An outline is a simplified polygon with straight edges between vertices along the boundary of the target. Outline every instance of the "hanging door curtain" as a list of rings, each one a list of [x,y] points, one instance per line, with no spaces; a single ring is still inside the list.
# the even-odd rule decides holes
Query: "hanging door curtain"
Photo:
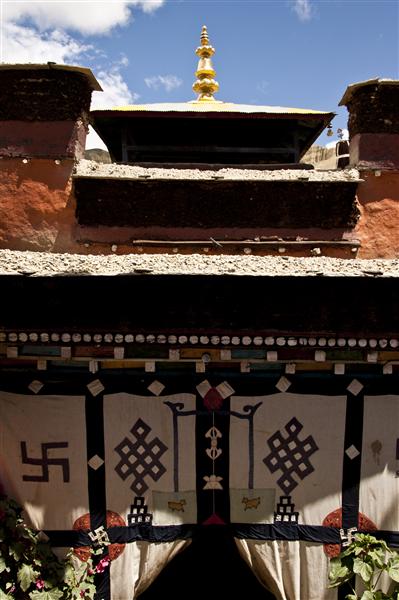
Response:
[[[185,548],[198,527],[228,526],[242,556],[260,580],[279,600],[330,600],[337,598],[337,590],[327,590],[328,562],[354,534],[355,530],[374,532],[393,546],[399,546],[399,401],[397,377],[249,374],[245,376],[231,373],[187,376],[160,373],[122,376],[104,373],[96,377],[73,373],[56,376],[43,372],[37,380],[29,374],[3,376],[0,395],[0,480],[6,493],[24,505],[27,519],[34,528],[45,531],[56,551],[74,545],[77,557],[84,560],[88,546],[104,546],[111,559],[111,567],[102,574],[97,597],[106,600],[132,600],[145,590],[175,554]]]

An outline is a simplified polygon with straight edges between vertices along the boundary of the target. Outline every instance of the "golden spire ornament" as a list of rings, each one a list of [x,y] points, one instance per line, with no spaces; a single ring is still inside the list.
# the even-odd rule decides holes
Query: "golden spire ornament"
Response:
[[[197,100],[199,102],[217,102],[214,97],[213,94],[217,92],[219,88],[219,84],[214,78],[216,73],[213,67],[211,57],[215,54],[215,49],[210,44],[207,29],[208,28],[204,25],[201,32],[201,44],[195,51],[199,58],[197,71],[195,72],[196,80],[193,85],[193,90],[199,94]]]

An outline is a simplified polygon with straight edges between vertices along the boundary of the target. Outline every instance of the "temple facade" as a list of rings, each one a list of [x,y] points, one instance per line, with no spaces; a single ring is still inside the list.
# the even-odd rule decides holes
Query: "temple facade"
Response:
[[[399,81],[377,79],[349,85],[340,102],[349,109],[349,166],[325,172],[299,161],[334,116],[333,111],[235,104],[214,99],[219,88],[212,60],[214,51],[204,26],[199,46],[194,100],[185,103],[137,105],[90,112],[91,92],[101,88],[89,69],[62,65],[0,65],[0,392],[0,481],[3,492],[23,505],[29,525],[45,534],[58,553],[72,546],[79,560],[85,547],[101,548],[111,562],[96,580],[98,600],[153,600],[170,589],[178,599],[193,589],[216,598],[233,582],[237,593],[270,600],[342,600],[345,590],[328,589],[329,560],[359,531],[371,532],[393,547],[399,547],[399,312]],[[113,162],[102,164],[83,159],[87,127],[90,122],[107,145]]]

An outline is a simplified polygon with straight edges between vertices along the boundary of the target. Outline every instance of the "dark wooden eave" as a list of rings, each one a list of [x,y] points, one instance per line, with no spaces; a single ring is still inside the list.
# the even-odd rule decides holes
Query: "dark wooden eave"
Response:
[[[91,112],[90,119],[93,127],[107,145],[113,161],[138,164],[147,163],[185,163],[254,164],[297,163],[315,140],[334,117],[334,113],[287,114],[277,113],[205,112],[172,112],[99,110]]]
[[[250,335],[275,332],[297,335],[321,334],[342,335],[386,336],[399,334],[399,278],[361,277],[297,277],[168,275],[133,274],[120,276],[67,276],[53,277],[14,275],[0,275],[0,291],[2,302],[0,329],[7,330],[72,331],[170,332],[209,331],[230,334],[239,332]]]

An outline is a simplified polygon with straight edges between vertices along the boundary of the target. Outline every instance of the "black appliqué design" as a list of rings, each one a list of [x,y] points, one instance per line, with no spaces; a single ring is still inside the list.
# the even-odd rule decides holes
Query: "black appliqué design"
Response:
[[[151,524],[153,515],[148,512],[148,508],[145,503],[144,498],[136,497],[133,503],[130,508],[130,512],[127,516],[129,526],[140,524]]]
[[[276,510],[274,514],[274,523],[298,523],[299,513],[295,509],[295,504],[291,502],[291,496],[280,496],[280,500],[277,504]]]
[[[129,476],[133,476],[134,479],[130,487],[135,494],[139,496],[143,494],[149,488],[144,478],[149,477],[157,482],[167,470],[159,460],[168,448],[157,436],[152,441],[148,441],[147,437],[152,429],[142,419],[138,419],[130,430],[135,439],[134,443],[126,437],[115,447],[115,451],[119,454],[121,460],[115,468],[115,470],[122,480],[126,480]]]
[[[49,457],[49,450],[61,448],[68,448],[68,442],[41,443],[41,458],[34,458],[28,457],[27,450],[27,446],[25,441],[20,441],[21,448],[22,464],[33,465],[41,467],[42,473],[41,475],[23,475],[23,481],[32,482],[49,482],[49,466],[58,466],[62,468],[63,480],[64,483],[69,483],[70,477],[69,458],[53,458]]]
[[[301,481],[315,470],[310,462],[309,457],[317,451],[318,447],[311,435],[301,441],[299,438],[299,432],[303,429],[303,425],[294,417],[286,424],[285,429],[288,436],[284,437],[281,431],[277,431],[266,441],[271,451],[263,461],[272,474],[280,469],[283,473],[277,483],[287,496],[299,484],[292,475],[296,475]]]

